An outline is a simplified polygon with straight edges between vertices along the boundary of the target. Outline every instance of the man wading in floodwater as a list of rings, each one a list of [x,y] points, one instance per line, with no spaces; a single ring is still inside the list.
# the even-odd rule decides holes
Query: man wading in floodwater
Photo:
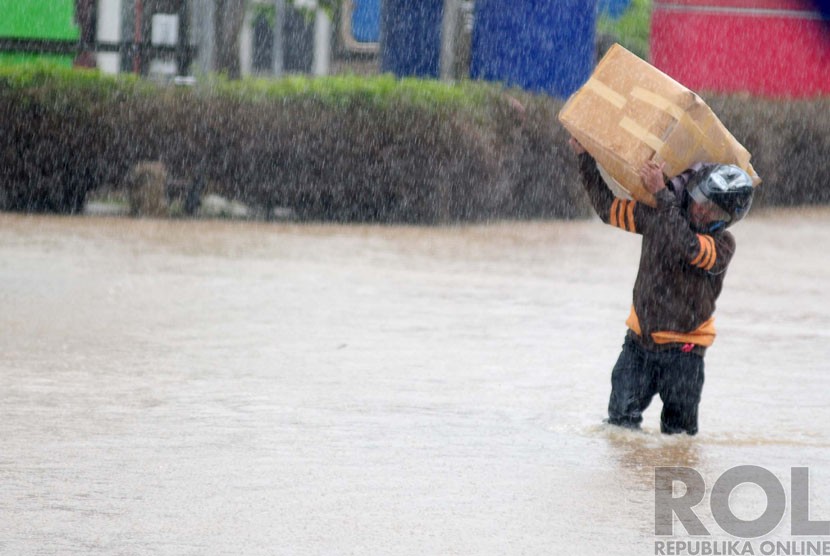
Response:
[[[643,184],[656,200],[656,209],[638,202],[616,198],[603,182],[595,161],[575,139],[571,137],[570,144],[579,157],[580,174],[592,205],[603,222],[642,236],[640,265],[633,292],[633,307],[626,323],[629,328],[618,360],[612,372],[612,389],[608,410],[608,424],[639,429],[643,413],[657,392],[663,402],[660,431],[669,434],[684,432],[694,436],[698,430],[698,410],[704,379],[704,354],[715,338],[713,314],[727,268],[735,250],[735,239],[726,228],[743,218],[750,208],[753,194],[752,179],[736,165],[696,164],[667,183],[660,165],[648,160],[639,171]]]

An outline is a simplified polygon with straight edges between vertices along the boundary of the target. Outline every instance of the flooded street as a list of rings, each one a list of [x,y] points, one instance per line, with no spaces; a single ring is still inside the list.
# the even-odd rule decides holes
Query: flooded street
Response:
[[[659,436],[659,397],[645,413],[645,433],[622,432],[601,426],[610,392],[610,372],[622,344],[639,254],[639,239],[593,220],[432,228],[272,224],[218,221],[167,221],[0,214],[0,555],[527,554],[654,555],[654,466],[684,466],[698,469],[710,486],[726,469],[747,463],[773,471],[789,493],[790,467],[809,466],[811,519],[830,520],[830,208],[758,212],[734,229],[739,246],[716,311],[719,336],[708,355],[698,437]],[[747,521],[765,509],[764,491],[746,484],[733,492],[735,514]],[[729,539],[704,506],[698,513],[714,539]],[[791,539],[788,514],[769,539]],[[676,539],[689,538],[678,523]]]

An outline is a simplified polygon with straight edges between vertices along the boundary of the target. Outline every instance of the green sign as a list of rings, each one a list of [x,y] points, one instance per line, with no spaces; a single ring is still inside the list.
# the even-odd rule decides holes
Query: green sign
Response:
[[[75,21],[75,0],[0,0],[0,39],[31,39],[79,41],[80,31]],[[73,56],[46,54],[45,55],[17,53],[6,50],[0,53],[0,64],[20,63],[38,60],[46,60],[66,65],[72,65]]]

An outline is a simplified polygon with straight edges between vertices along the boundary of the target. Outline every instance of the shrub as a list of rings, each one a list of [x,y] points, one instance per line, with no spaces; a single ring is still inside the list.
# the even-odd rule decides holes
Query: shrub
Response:
[[[566,189],[577,191],[572,165],[566,166],[567,183],[562,181],[564,157],[556,156],[555,104],[525,96],[531,112],[547,119],[523,128],[518,109],[498,86],[467,82],[459,85],[382,76],[367,79],[349,76],[318,79],[292,77],[277,81],[251,80],[232,82],[214,78],[191,89],[160,88],[131,77],[107,77],[91,72],[40,67],[0,70],[0,120],[10,132],[2,140],[2,206],[12,210],[75,212],[81,209],[88,193],[107,184],[122,184],[131,167],[141,161],[163,161],[174,180],[206,183],[206,190],[267,209],[287,205],[303,218],[351,221],[439,222],[515,216],[572,216],[586,213],[585,201]],[[580,200],[576,206],[561,202],[563,198]]]
[[[0,138],[0,208],[8,210],[75,212],[82,210],[87,194],[104,186],[122,186],[129,171],[141,161],[163,161],[172,182],[190,184],[191,192],[213,192],[260,208],[267,215],[275,206],[288,207],[304,219],[428,223],[503,218],[579,217],[590,213],[563,130],[555,118],[563,102],[478,82],[454,84],[388,77],[292,77],[276,81],[211,79],[192,88],[160,87],[130,76],[106,77],[94,72],[35,66],[0,70],[0,123],[6,131]],[[759,193],[759,204],[791,204],[828,201],[827,189],[815,179],[827,168],[829,106],[827,99],[786,103],[738,97],[707,97],[728,128],[753,152],[756,169],[766,181]]]

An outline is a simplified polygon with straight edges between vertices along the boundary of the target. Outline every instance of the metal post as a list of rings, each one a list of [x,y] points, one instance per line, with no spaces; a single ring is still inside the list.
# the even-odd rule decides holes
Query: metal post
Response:
[[[274,0],[275,10],[273,50],[273,73],[275,77],[279,77],[283,75],[284,71],[284,38],[283,29],[285,18],[285,0]]]
[[[191,30],[197,49],[196,64],[196,68],[199,73],[206,74],[214,70],[214,50],[215,36],[214,13],[215,4],[213,0],[193,0],[193,24]]]
[[[119,62],[118,60],[119,72],[131,73],[133,52],[133,46],[132,38],[134,30],[135,12],[134,5],[136,0],[122,0],[120,9],[121,21],[117,42],[121,45],[118,52]],[[100,31],[98,34],[98,41],[102,40]]]
[[[444,5],[442,23],[441,48],[440,57],[440,78],[443,80],[451,80],[455,78],[453,71],[456,53],[456,37],[458,30],[458,20],[460,5],[458,0],[444,0]]]
[[[96,2],[97,6],[96,18],[97,22],[97,29],[95,35],[95,47],[98,52],[96,56],[96,64],[99,69],[107,73],[118,73],[124,70],[122,60],[123,56],[119,45],[124,44],[123,23],[123,6],[121,0],[101,0]],[[107,51],[101,48],[100,44],[109,44],[112,48]]]
[[[134,47],[132,71],[136,74],[142,74],[143,58],[142,44],[143,42],[143,0],[135,0],[135,15],[133,35],[133,43]]]
[[[189,74],[192,59],[190,45],[191,45],[190,36],[190,17],[189,0],[180,0],[178,13],[179,17],[179,32],[176,57],[177,59],[177,75],[182,76]]]
[[[328,75],[330,69],[331,47],[331,20],[324,10],[318,9],[315,14],[314,31],[314,47],[312,69],[313,75],[318,76]]]
[[[74,61],[74,65],[82,67],[95,67],[95,58],[94,47],[96,40],[97,29],[95,24],[96,20],[95,15],[97,8],[97,4],[96,0],[76,0],[75,4],[76,16],[76,20],[80,28],[80,45],[79,52]]]

